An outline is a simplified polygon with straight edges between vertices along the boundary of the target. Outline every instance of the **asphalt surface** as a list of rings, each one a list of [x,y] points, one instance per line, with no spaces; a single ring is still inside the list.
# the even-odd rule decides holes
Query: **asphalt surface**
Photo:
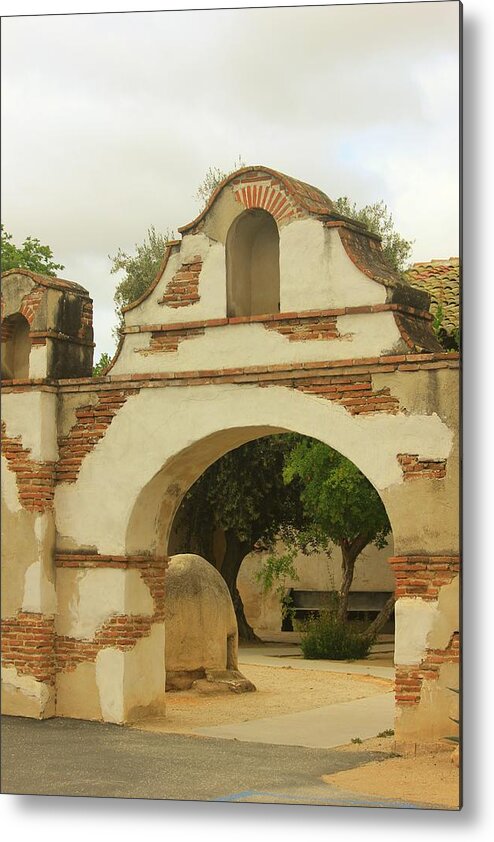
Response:
[[[2,717],[2,789],[3,793],[211,801],[249,801],[273,803],[414,807],[427,806],[388,800],[378,800],[335,791],[321,781],[321,776],[383,758],[382,754],[370,752],[356,756],[334,749],[320,749],[246,742],[183,735],[150,733],[115,725],[57,718],[41,721],[17,717]]]

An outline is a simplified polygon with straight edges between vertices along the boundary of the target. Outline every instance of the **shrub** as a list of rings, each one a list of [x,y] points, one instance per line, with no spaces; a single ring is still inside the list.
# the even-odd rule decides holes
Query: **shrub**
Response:
[[[313,615],[300,624],[301,640],[301,646],[304,657],[310,659],[353,660],[367,657],[374,640],[364,634],[365,624],[342,621],[338,619],[335,612],[331,610],[323,610],[317,615]]]

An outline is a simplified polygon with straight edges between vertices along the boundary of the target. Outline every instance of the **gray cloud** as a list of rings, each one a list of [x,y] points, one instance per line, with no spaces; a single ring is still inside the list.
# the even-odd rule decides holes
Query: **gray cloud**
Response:
[[[3,96],[3,220],[17,242],[30,233],[51,245],[57,259],[66,265],[65,275],[88,286],[95,300],[98,352],[111,349],[112,300],[115,281],[107,255],[141,242],[149,225],[174,229],[193,218],[199,209],[193,195],[210,164],[230,169],[239,153],[246,163],[263,163],[315,184],[334,197],[345,193],[360,203],[384,198],[394,213],[399,230],[416,241],[415,260],[457,253],[458,3],[439,2],[379,5],[207,11],[144,14],[15,18],[3,20],[2,92]]]

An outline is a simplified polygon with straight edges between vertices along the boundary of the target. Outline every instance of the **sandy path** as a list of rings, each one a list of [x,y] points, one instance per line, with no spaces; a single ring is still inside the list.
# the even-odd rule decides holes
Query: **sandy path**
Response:
[[[323,776],[324,781],[346,792],[353,792],[358,794],[427,804],[438,808],[459,809],[460,785],[459,769],[451,763],[451,749],[433,754],[410,757],[392,757],[382,761],[370,763],[360,767],[330,775]],[[346,746],[343,750],[355,752],[370,750],[382,750],[392,753],[393,738],[365,741],[359,746]]]
[[[149,718],[135,726],[145,730],[178,733],[190,733],[199,727],[238,723],[312,709],[338,702],[344,702],[388,692],[394,684],[391,680],[369,676],[341,674],[314,670],[300,670],[290,667],[274,667],[241,664],[242,673],[255,684],[257,691],[252,693],[237,694],[229,692],[211,695],[204,695],[194,691],[168,692],[166,717]]]

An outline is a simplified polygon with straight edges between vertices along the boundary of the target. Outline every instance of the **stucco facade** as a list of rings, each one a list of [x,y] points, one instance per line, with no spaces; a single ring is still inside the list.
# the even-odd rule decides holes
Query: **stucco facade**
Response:
[[[45,281],[19,270],[4,276],[5,317],[27,310],[27,298],[38,295],[38,330],[31,329],[29,376],[4,378],[2,407],[3,619],[4,712],[40,717],[59,715],[123,722],[165,708],[165,575],[171,524],[185,492],[208,466],[227,451],[261,435],[293,430],[326,442],[352,460],[379,492],[391,521],[395,553],[389,561],[396,575],[396,730],[398,739],[409,743],[435,740],[450,732],[448,686],[458,685],[458,452],[458,355],[443,353],[432,334],[428,295],[409,286],[385,263],[378,238],[336,212],[329,198],[314,188],[263,167],[239,170],[219,186],[202,215],[181,229],[181,239],[168,244],[159,273],[147,292],[124,312],[125,328],[116,356],[104,376],[92,378],[88,356],[71,350],[67,358],[79,360],[68,372],[60,369],[63,354],[50,355],[49,343],[86,349],[89,337],[73,318],[71,332],[59,321],[51,324],[45,296],[53,292]],[[233,276],[240,257],[256,269],[242,274],[242,295]],[[36,362],[40,342],[47,367]],[[73,284],[71,295],[89,301]],[[13,358],[7,330],[3,345]],[[269,304],[271,312],[259,313],[260,302]],[[263,272],[262,295],[255,273]],[[257,214],[255,224],[242,224],[252,214]]]

